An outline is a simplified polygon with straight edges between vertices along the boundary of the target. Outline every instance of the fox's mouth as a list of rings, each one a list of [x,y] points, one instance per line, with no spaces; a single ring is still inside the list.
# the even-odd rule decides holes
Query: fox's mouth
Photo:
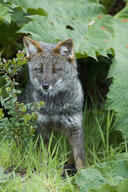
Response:
[[[62,90],[63,85],[62,80],[62,78],[58,79],[55,83],[54,85],[49,84],[51,83],[43,82],[43,84],[41,84],[35,77],[35,83],[36,81],[35,86],[35,87],[39,89],[42,93],[47,94],[51,93],[56,94],[61,88]]]

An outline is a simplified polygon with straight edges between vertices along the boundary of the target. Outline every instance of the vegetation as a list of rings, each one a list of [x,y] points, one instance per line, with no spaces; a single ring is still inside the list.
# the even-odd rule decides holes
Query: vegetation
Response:
[[[35,191],[55,191],[106,192],[127,192],[128,184],[128,159],[127,150],[128,128],[128,94],[127,90],[128,74],[127,76],[128,67],[127,63],[128,57],[128,39],[127,35],[128,27],[128,0],[122,2],[121,7],[112,13],[117,1],[113,0],[80,0],[76,1],[72,0],[53,0],[46,0],[29,1],[19,0],[0,0],[0,47],[1,51],[0,70],[0,190],[4,192],[24,191],[26,192]],[[85,131],[85,136],[86,158],[87,168],[82,170],[74,176],[69,176],[63,167],[68,158],[68,146],[65,137],[58,138],[52,135],[47,149],[42,139],[39,145],[34,122],[37,117],[34,111],[35,108],[40,108],[43,102],[35,104],[24,104],[18,102],[17,97],[25,85],[27,80],[26,64],[27,62],[23,52],[20,51],[16,54],[18,50],[23,49],[22,40],[23,36],[29,34],[34,40],[42,40],[45,42],[56,43],[67,38],[72,38],[75,44],[75,50],[78,61],[80,73],[86,97],[85,101],[83,126]],[[29,109],[33,109],[33,113],[28,113]],[[26,75],[23,79],[22,72]]]

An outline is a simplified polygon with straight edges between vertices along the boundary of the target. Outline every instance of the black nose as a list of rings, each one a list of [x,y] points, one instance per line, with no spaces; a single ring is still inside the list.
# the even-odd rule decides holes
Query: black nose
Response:
[[[43,88],[43,89],[47,90],[49,87],[49,83],[47,82],[43,82],[42,86]]]

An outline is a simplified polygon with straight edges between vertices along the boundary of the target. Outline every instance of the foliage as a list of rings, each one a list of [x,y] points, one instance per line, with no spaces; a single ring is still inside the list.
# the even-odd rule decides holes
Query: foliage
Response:
[[[71,183],[72,179],[67,176],[67,178],[62,178],[62,168],[64,164],[67,159],[67,155],[64,151],[66,147],[61,136],[58,140],[54,146],[51,153],[51,146],[53,142],[53,136],[52,134],[49,144],[48,149],[44,144],[42,138],[39,146],[37,140],[33,142],[28,142],[30,143],[29,147],[25,146],[23,151],[21,144],[18,147],[13,139],[11,143],[7,141],[1,141],[0,144],[0,181],[0,191],[5,192],[3,191],[13,192],[11,191],[26,192],[40,192],[44,191],[61,192],[61,191],[65,192],[69,192],[78,191],[77,187]],[[5,167],[4,171],[2,167]],[[63,147],[62,145],[63,142]]]
[[[114,39],[114,44],[115,56],[113,60],[113,62],[110,69],[108,77],[111,78],[113,78],[113,81],[110,87],[110,89],[108,93],[107,107],[117,112],[116,117],[117,115],[117,121],[115,125],[115,129],[121,131],[123,134],[123,136],[126,140],[128,137],[128,112],[127,101],[128,96],[127,91],[128,87],[127,85],[128,77],[127,73],[128,69],[128,64],[127,66],[128,60],[128,53],[127,34],[128,26],[127,22],[122,22],[126,20],[124,19],[120,21],[121,20],[119,20],[114,23],[115,28]],[[124,12],[122,10],[122,14],[118,15],[122,19],[122,16]]]
[[[119,13],[114,17],[106,14],[105,9],[99,4],[94,1],[93,2],[88,0],[85,1],[81,0],[74,3],[74,1],[56,1],[52,7],[50,3],[45,1],[43,4],[43,9],[47,12],[48,16],[37,16],[39,15],[28,16],[33,20],[21,28],[19,32],[26,33],[30,33],[34,39],[39,40],[43,39],[43,41],[48,42],[54,43],[59,40],[62,40],[68,38],[72,38],[75,43],[75,48],[76,54],[78,58],[91,56],[96,59],[98,55],[108,56],[106,54],[112,54],[114,58],[109,73],[109,78],[114,78],[108,94],[108,98],[107,105],[109,109],[112,109],[118,113],[116,115],[118,120],[115,126],[116,130],[120,130],[125,138],[128,138],[128,128],[127,109],[126,105],[127,101],[127,91],[125,95],[124,93],[127,88],[127,37],[127,27],[128,29],[127,15],[128,5]],[[14,2],[15,6],[20,6],[27,11],[28,7],[34,8],[34,3],[30,2],[24,6],[21,6],[20,2]],[[40,1],[36,1],[36,5],[38,9]],[[57,8],[55,12],[55,10],[55,4]],[[53,32],[56,31],[56,33]]]
[[[106,162],[99,164],[98,164],[95,166],[79,172],[75,179],[76,183],[80,186],[80,192],[121,192],[127,192],[128,184],[128,160],[117,160],[117,161]],[[126,159],[127,159],[127,155],[126,154]]]
[[[0,62],[0,66],[1,72],[0,70],[1,75],[0,80],[0,99],[2,108],[0,108],[0,138],[9,139],[9,140],[13,139],[16,140],[17,144],[29,145],[29,140],[31,140],[32,139],[34,135],[35,129],[36,128],[34,123],[38,115],[33,112],[28,114],[28,111],[34,111],[35,108],[41,108],[39,107],[43,104],[42,102],[35,104],[36,103],[28,104],[18,103],[17,99],[17,95],[21,92],[15,87],[19,84],[16,81],[15,83],[14,74],[15,76],[22,66],[26,64],[26,60],[24,57],[24,53],[18,53],[16,59],[6,61],[4,58],[4,60]]]
[[[46,42],[55,43],[59,41],[68,38],[72,38],[75,43],[75,49],[77,58],[81,58],[92,57],[96,60],[98,55],[107,56],[111,54],[114,58],[109,73],[108,77],[113,79],[110,89],[108,93],[107,107],[112,110],[116,111],[117,121],[115,125],[115,129],[120,131],[123,133],[123,137],[128,138],[127,132],[128,134],[127,103],[127,92],[125,93],[126,88],[127,90],[127,53],[128,49],[127,36],[127,32],[128,24],[127,20],[128,14],[128,4],[125,5],[127,6],[113,17],[107,14],[106,9],[110,8],[115,1],[101,1],[102,4],[101,6],[100,1],[92,0],[94,1],[88,0],[70,1],[66,0],[56,1],[52,2],[52,0],[45,1],[37,0],[36,3],[32,0],[27,2],[19,0],[19,1],[11,0],[13,1],[4,0],[4,4],[0,4],[5,8],[5,14],[2,12],[0,13],[0,17],[5,24],[6,21],[10,22],[10,16],[12,20],[17,26],[15,33],[20,29],[19,32],[22,33],[31,34],[32,38]],[[2,28],[2,35],[5,28],[2,23],[1,30]],[[2,38],[0,38],[5,42],[10,42]],[[20,34],[15,38],[19,38]],[[14,17],[18,15],[20,17]],[[2,45],[3,43],[1,39]]]
[[[15,55],[18,50],[23,48],[21,41],[22,35],[17,33],[17,32],[23,24],[29,21],[29,19],[25,17],[27,15],[19,8],[15,8],[9,4],[1,3],[0,4],[0,52],[1,52],[3,57],[10,58],[11,58]]]
[[[126,149],[122,146],[117,146],[117,144],[121,142],[120,141],[117,134],[116,136],[114,130],[113,132],[114,120],[114,113],[109,111],[107,113],[102,109],[99,110],[96,105],[95,106],[93,102],[92,104],[92,109],[88,109],[86,104],[85,106],[84,113],[83,125],[86,138],[85,146],[86,148],[86,156],[89,158],[86,158],[86,164],[88,165],[96,163],[94,162],[99,162],[99,158],[100,159],[104,160],[113,158],[117,152],[120,152],[125,150]]]
[[[81,0],[77,1],[71,0],[46,0],[31,0],[27,1],[23,0],[0,0],[0,46],[2,56],[9,58],[14,56],[17,50],[23,48],[22,41],[22,36],[30,34],[33,39],[51,43],[56,43],[67,38],[72,38],[75,44],[76,58],[92,58],[98,61],[99,56],[106,57],[109,61],[109,68],[108,79],[111,79],[111,84],[108,91],[106,104],[107,113],[98,106],[91,109],[85,109],[84,116],[84,126],[86,138],[86,146],[88,159],[87,165],[113,158],[117,152],[120,153],[126,149],[127,142],[119,145],[121,141],[119,132],[116,135],[113,129],[121,132],[124,139],[128,140],[128,97],[127,90],[128,74],[127,76],[128,67],[127,63],[128,57],[128,42],[127,38],[128,24],[128,0],[125,0],[126,6],[114,16],[108,14],[115,1],[99,0]],[[23,53],[19,53],[16,59],[6,61],[1,59],[0,64],[0,100],[1,104],[0,111],[0,138],[12,141],[7,144],[10,148],[6,149],[5,156],[0,154],[0,165],[7,168],[13,167],[13,171],[24,168],[27,177],[23,178],[21,176],[15,177],[9,181],[2,168],[0,167],[0,178],[4,179],[0,189],[4,191],[10,190],[10,188],[15,190],[15,186],[22,191],[39,191],[43,189],[41,183],[43,183],[44,190],[61,191],[78,191],[67,178],[66,187],[61,179],[61,171],[60,167],[54,166],[54,154],[50,159],[50,153],[46,158],[46,153],[41,155],[41,151],[45,151],[43,147],[37,155],[36,151],[38,147],[35,148],[31,142],[34,136],[36,128],[34,122],[38,116],[34,112],[28,113],[31,109],[39,108],[44,103],[34,104],[28,104],[18,103],[17,97],[20,92],[15,76],[26,63]],[[76,177],[75,182],[80,187],[80,191],[94,192],[101,191],[106,192],[110,191],[119,192],[127,192],[128,174],[128,162],[127,157],[123,160],[116,160],[98,164],[90,168],[81,171]],[[23,151],[22,147],[16,154],[18,144],[26,145],[35,149],[32,153],[26,149],[24,156],[20,156]],[[90,62],[93,66],[95,73],[99,74],[93,62]],[[35,168],[40,171],[36,174],[32,173]],[[92,78],[101,78],[96,76],[91,72]],[[26,157],[30,160],[22,164]],[[59,176],[54,173],[59,169]],[[61,186],[56,184],[56,180],[61,183]],[[99,62],[101,65],[105,65],[105,62]],[[14,145],[12,140],[16,140],[16,145]],[[38,186],[33,182],[38,180]],[[101,69],[106,70],[105,75],[108,71],[101,66]],[[12,155],[14,153],[19,160]],[[43,163],[42,170],[39,169]],[[47,175],[49,169],[51,174]],[[11,147],[11,154],[8,154]],[[29,159],[29,154],[31,154],[31,159]],[[46,174],[42,176],[42,172]],[[8,184],[6,182],[7,178]]]
[[[11,15],[10,12],[11,14],[11,10],[8,6],[4,6],[4,5],[0,3],[0,21],[4,20],[9,23],[11,22]]]
[[[39,40],[43,39],[44,42],[50,42],[54,43],[58,41],[59,40],[63,40],[67,38],[71,38],[74,40],[75,44],[75,50],[78,58],[83,57],[91,56],[95,58],[99,54],[106,55],[108,50],[111,52],[109,42],[104,41],[104,39],[109,39],[111,38],[111,34],[109,34],[109,32],[102,29],[102,24],[105,28],[104,24],[105,22],[108,18],[106,17],[102,19],[101,20],[99,16],[105,12],[105,9],[99,4],[94,3],[96,2],[91,2],[87,0],[85,1],[81,0],[74,3],[74,1],[68,1],[66,0],[66,2],[60,1],[56,1],[56,4],[52,7],[49,1],[49,5],[45,0],[42,7],[47,11],[48,16],[29,16],[31,17],[28,17],[33,19],[33,21],[24,26],[20,31],[21,32],[26,33],[30,33],[34,39]],[[101,40],[97,36],[94,32],[95,31],[100,34]],[[36,5],[39,6],[39,0]],[[54,9],[56,5],[57,9]],[[56,33],[53,32],[56,31]],[[110,27],[111,29],[111,24]]]
[[[7,182],[7,181],[11,174],[5,174],[4,172],[4,168],[2,167],[0,167],[0,185],[6,182]]]

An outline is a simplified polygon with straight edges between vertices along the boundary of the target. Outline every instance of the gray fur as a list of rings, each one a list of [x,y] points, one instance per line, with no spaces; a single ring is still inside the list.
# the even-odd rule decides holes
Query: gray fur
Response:
[[[44,101],[45,103],[38,112],[39,116],[37,121],[38,129],[41,134],[47,138],[49,138],[51,130],[57,129],[59,130],[63,130],[67,136],[73,152],[76,165],[76,168],[79,169],[84,165],[84,136],[82,127],[83,105],[83,94],[81,84],[78,78],[76,60],[69,61],[69,56],[72,55],[73,49],[70,44],[70,49],[68,49],[68,44],[62,44],[62,50],[60,51],[61,55],[56,54],[53,50],[57,45],[48,44],[42,42],[38,43],[43,50],[41,53],[37,53],[37,55],[28,55],[33,57],[28,61],[29,73],[29,81],[25,89],[25,95],[24,102],[27,103],[34,101],[36,102],[40,101]],[[33,51],[28,49],[34,46],[28,46],[28,38],[27,41],[27,46],[24,39],[25,48],[27,49],[27,53],[33,53]],[[48,81],[49,86],[48,90],[44,90],[42,87],[43,82]],[[56,72],[53,70],[53,66],[57,68]],[[68,58],[62,56],[64,55],[68,54]],[[38,68],[41,68],[40,72],[39,73]],[[36,50],[36,48],[33,49]]]

